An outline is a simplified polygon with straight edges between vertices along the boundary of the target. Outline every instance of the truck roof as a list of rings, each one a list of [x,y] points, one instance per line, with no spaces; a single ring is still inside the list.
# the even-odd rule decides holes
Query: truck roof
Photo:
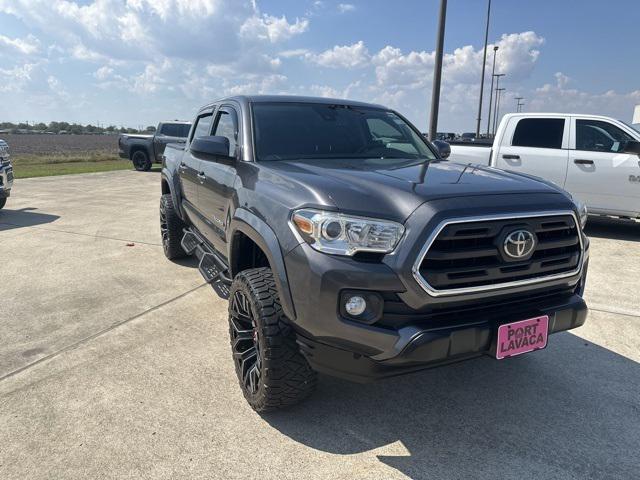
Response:
[[[353,106],[377,108],[387,108],[381,105],[344,99],[340,99],[320,97],[289,95],[239,95],[222,98],[210,103],[202,108],[206,108],[216,103],[227,101],[235,101],[242,104],[257,103],[271,103],[275,102],[282,103],[313,103],[345,105]]]
[[[161,121],[158,123],[163,124],[191,124],[191,121],[190,121],[170,120],[168,121]]]
[[[612,117],[602,115],[588,114],[575,113],[549,112],[522,112],[518,113],[509,113],[504,115],[504,117],[526,117],[549,116],[577,116],[581,117],[598,119],[598,118],[615,119]]]

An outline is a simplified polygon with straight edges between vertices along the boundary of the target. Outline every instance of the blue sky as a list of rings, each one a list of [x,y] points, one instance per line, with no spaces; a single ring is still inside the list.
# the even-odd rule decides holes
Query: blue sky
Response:
[[[240,93],[287,93],[344,97],[386,104],[404,113],[421,128],[426,129],[430,103],[438,0],[322,0],[27,0],[0,0],[0,121],[43,121],[60,120],[133,126],[153,124],[165,118],[190,118],[198,106],[225,95]],[[516,95],[525,96],[526,110],[601,113],[630,121],[635,104],[640,104],[640,67],[637,61],[637,21],[640,17],[640,3],[636,0],[533,1],[523,0],[493,0],[490,43],[499,45],[497,69],[507,74],[502,112],[514,111]],[[474,129],[478,98],[486,0],[449,0],[445,46],[445,62],[439,130],[467,131]]]

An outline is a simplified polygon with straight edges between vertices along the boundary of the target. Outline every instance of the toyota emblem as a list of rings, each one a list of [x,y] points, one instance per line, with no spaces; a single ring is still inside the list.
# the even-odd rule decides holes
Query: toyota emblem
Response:
[[[516,230],[507,235],[504,241],[503,248],[504,251],[507,256],[514,259],[522,259],[528,257],[534,250],[536,246],[536,239],[535,234],[527,230],[522,229],[520,230]]]

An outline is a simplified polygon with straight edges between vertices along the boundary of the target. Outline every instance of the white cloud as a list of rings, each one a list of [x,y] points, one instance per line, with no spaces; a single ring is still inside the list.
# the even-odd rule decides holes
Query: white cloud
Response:
[[[321,66],[329,68],[356,68],[365,66],[369,62],[370,58],[368,51],[363,41],[360,41],[351,45],[337,46],[318,54],[305,53],[305,58]]]
[[[18,38],[11,38],[0,34],[0,47],[8,47],[22,54],[27,55],[31,55],[36,53],[39,51],[40,43],[38,39],[34,36],[30,34],[24,39]]]
[[[261,16],[255,15],[247,19],[240,28],[240,35],[244,38],[263,40],[267,40],[272,43],[275,43],[287,40],[306,31],[310,22],[306,19],[298,19],[293,23],[289,23],[285,16],[277,17],[265,14]]]
[[[107,66],[103,66],[94,72],[94,77],[99,80],[103,81],[109,79],[107,78],[111,77],[114,71],[113,69]]]
[[[343,13],[355,11],[356,9],[355,5],[346,3],[341,3],[339,4],[338,5],[338,9],[340,13]]]

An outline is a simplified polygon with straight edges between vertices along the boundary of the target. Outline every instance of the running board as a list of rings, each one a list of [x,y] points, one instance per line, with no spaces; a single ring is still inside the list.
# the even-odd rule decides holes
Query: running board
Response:
[[[232,282],[228,268],[225,263],[216,251],[209,246],[198,234],[186,228],[181,244],[185,252],[189,255],[195,254],[199,261],[198,269],[201,274],[219,296],[224,299],[229,299],[229,288]]]

